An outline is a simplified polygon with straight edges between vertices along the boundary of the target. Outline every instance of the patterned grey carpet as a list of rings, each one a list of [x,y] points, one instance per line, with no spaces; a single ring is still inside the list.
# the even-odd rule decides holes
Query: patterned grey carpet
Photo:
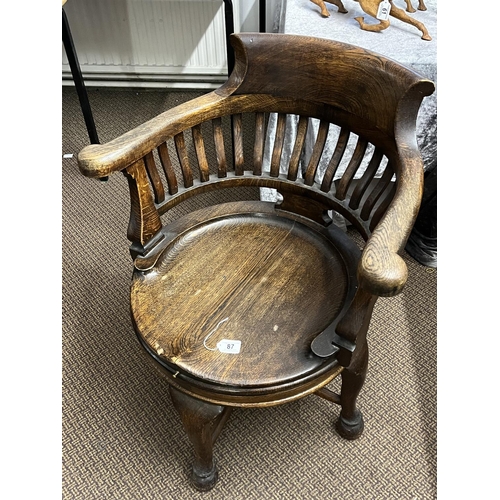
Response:
[[[369,373],[358,403],[366,421],[364,435],[351,443],[340,438],[332,428],[340,408],[314,395],[286,405],[263,409],[235,409],[214,447],[221,477],[215,489],[203,494],[192,489],[187,481],[191,450],[169,397],[167,384],[145,364],[129,318],[128,296],[131,267],[126,232],[129,210],[126,180],[118,174],[105,183],[83,177],[77,169],[76,154],[89,141],[74,89],[63,88],[62,154],[73,153],[73,158],[62,158],[63,262],[63,436],[62,491],[64,500],[133,499],[299,499],[382,500],[397,499],[420,500],[436,498],[436,269],[424,267],[405,254],[410,276],[405,292],[394,298],[378,299],[369,335],[371,353]],[[104,142],[196,94],[105,90],[89,90],[100,142]]]

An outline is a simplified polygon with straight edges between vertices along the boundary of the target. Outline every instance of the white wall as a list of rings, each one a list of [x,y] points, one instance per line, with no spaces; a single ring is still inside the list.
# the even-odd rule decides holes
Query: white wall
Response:
[[[224,4],[221,0],[70,0],[64,7],[69,23],[81,69],[87,86],[148,87],[173,88],[215,88],[227,78],[227,62],[225,37]],[[259,21],[259,0],[233,0],[235,31],[258,31]],[[282,0],[268,0],[266,11],[266,31],[273,31],[275,12]],[[63,85],[73,85],[71,74],[64,47],[62,51],[62,71]]]

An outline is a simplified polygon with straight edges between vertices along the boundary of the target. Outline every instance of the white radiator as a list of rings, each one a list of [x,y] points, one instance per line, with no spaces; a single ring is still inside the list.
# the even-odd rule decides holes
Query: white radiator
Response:
[[[67,16],[80,66],[87,86],[110,86],[181,88],[214,88],[227,78],[227,59],[225,33],[224,1],[218,0],[69,0],[64,7]],[[63,84],[72,85],[71,72],[63,46]],[[235,33],[240,31],[240,0],[233,0]]]

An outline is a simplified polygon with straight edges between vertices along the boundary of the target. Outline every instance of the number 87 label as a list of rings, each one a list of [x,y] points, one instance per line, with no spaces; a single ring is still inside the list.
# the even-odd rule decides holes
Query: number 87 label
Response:
[[[223,339],[217,343],[217,347],[220,352],[224,353],[233,354],[237,354],[240,352],[241,346],[241,341],[237,340],[231,340]]]

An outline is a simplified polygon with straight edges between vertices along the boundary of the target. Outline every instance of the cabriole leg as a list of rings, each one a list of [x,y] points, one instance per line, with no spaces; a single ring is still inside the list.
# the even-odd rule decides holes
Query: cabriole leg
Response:
[[[191,482],[197,489],[205,491],[214,487],[218,478],[217,468],[213,458],[213,445],[230,412],[230,408],[208,403],[189,396],[170,386],[170,393],[173,404],[180,416],[183,426],[194,449],[194,459],[192,467]]]
[[[345,338],[356,342],[356,347],[349,362],[346,358],[344,366],[348,364],[341,373],[342,384],[340,397],[341,411],[336,427],[338,432],[343,438],[352,440],[357,438],[362,434],[364,426],[362,414],[356,407],[356,401],[365,381],[368,363],[368,347],[366,337],[372,313],[377,297],[369,294],[360,287],[356,294],[349,310],[337,327],[338,334]]]
[[[353,440],[357,438],[362,434],[364,426],[362,414],[356,407],[356,401],[366,378],[368,359],[368,348],[365,340],[363,345],[357,347],[358,353],[354,356],[352,361],[348,368],[344,369],[341,374],[342,381],[340,398],[341,412],[336,424],[337,432],[345,439]]]

